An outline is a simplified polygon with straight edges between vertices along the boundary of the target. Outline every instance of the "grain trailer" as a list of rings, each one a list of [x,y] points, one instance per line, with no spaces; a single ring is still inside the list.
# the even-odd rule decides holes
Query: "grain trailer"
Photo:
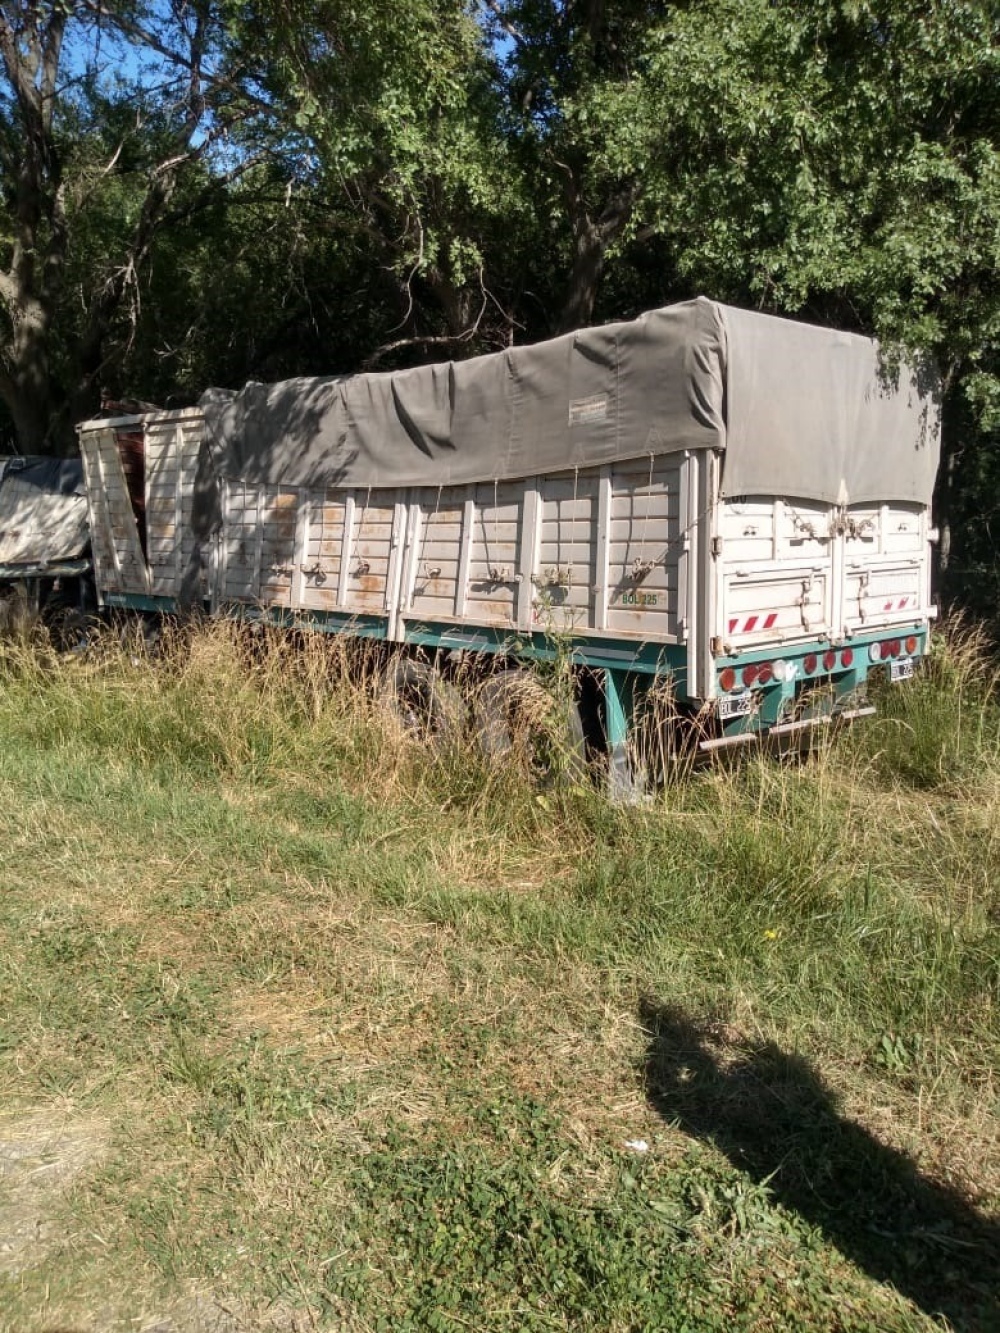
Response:
[[[630,783],[626,738],[651,685],[670,696],[675,717],[699,718],[702,749],[733,745],[762,734],[780,738],[869,711],[864,688],[874,668],[904,680],[927,648],[930,622],[930,501],[939,455],[939,406],[931,384],[908,365],[888,366],[870,339],[729,307],[701,298],[619,322],[472,359],[400,371],[248,385],[239,392],[209,390],[196,408],[87,422],[80,428],[99,594],[105,606],[171,612],[189,606],[383,640],[447,673],[453,659],[516,662],[564,654],[601,687],[600,718],[616,787]],[[145,462],[142,526],[122,467],[123,441],[142,440]]]

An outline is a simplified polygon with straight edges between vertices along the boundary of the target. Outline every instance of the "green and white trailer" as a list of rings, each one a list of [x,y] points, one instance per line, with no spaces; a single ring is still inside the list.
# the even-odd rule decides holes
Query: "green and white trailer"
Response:
[[[188,606],[382,640],[440,674],[459,656],[489,669],[565,654],[600,691],[598,717],[616,791],[636,779],[629,747],[630,728],[652,686],[670,695],[677,724],[696,718],[701,749],[735,745],[758,736],[781,738],[868,712],[864,688],[874,668],[903,680],[927,648],[930,622],[930,501],[939,455],[939,414],[933,386],[907,365],[888,366],[869,339],[696,300],[614,324],[458,363],[207,393],[196,408],[89,421],[80,427],[98,595],[105,606],[172,613]],[[141,525],[122,459],[139,440],[144,461]]]

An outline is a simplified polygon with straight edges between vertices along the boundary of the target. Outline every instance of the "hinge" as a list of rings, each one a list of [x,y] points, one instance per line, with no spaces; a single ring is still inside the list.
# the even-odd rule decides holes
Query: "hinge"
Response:
[[[722,540],[721,536],[714,536],[711,541],[711,553],[713,557],[719,557],[722,553]]]

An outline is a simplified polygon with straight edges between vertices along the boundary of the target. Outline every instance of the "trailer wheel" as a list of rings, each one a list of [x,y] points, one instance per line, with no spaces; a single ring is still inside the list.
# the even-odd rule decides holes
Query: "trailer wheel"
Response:
[[[501,762],[511,757],[519,759],[542,781],[564,778],[574,781],[582,780],[587,771],[584,729],[577,703],[572,699],[560,698],[545,687],[531,671],[517,668],[501,671],[485,680],[476,693],[473,708],[476,739],[481,752],[488,761]]]
[[[388,668],[382,683],[381,700],[399,722],[406,733],[439,747],[445,747],[460,739],[466,727],[466,705],[458,689],[428,663],[402,658]]]

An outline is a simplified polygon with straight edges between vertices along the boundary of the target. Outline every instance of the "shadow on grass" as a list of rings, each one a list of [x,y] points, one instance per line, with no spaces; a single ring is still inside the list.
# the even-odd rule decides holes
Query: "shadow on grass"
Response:
[[[1000,1226],[982,1217],[961,1195],[923,1176],[908,1156],[880,1143],[867,1130],[838,1114],[833,1093],[805,1060],[768,1042],[734,1049],[709,1027],[697,1026],[680,1011],[643,1000],[639,1012],[647,1038],[645,1065],[647,1097],[660,1116],[689,1135],[712,1142],[741,1170],[769,1187],[772,1199],[818,1228],[841,1253],[879,1282],[888,1282],[930,1316],[946,1316],[957,1333],[993,1333],[1000,1328]]]

